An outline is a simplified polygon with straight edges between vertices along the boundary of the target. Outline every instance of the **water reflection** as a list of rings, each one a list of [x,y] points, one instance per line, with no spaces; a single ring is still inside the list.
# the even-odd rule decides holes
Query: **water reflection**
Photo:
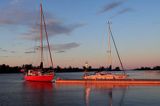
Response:
[[[90,106],[90,102],[91,88],[89,87],[85,87],[85,106]],[[107,105],[105,106],[112,106],[112,104],[113,100],[111,99],[113,99],[112,96],[112,88],[109,88],[108,91],[109,100]]]
[[[149,100],[152,99],[156,100],[156,103],[160,103],[158,101],[159,94],[156,98],[155,95],[159,93],[159,85],[155,85],[155,89],[153,85],[143,85],[141,84],[140,86],[136,85],[137,86],[131,85],[125,85],[109,84],[105,84],[85,83],[52,83],[32,82],[25,82],[24,81],[23,86],[22,103],[29,106],[30,105],[34,105],[41,106],[45,105],[52,106],[64,106],[68,105],[68,106],[72,105],[75,106],[98,106],[96,105],[103,106],[128,106],[131,104],[135,104],[137,105],[140,101],[142,102],[143,101],[147,102],[151,104],[153,102]],[[151,96],[145,96],[149,91]]]
[[[30,82],[24,82],[19,74],[1,74],[0,79],[0,106],[110,106],[160,106],[160,100],[159,102],[160,94],[160,84],[143,84],[135,85],[131,84],[125,85],[103,84],[80,83],[79,84],[71,83],[52,83]],[[155,77],[153,78],[160,76],[160,74],[156,73],[154,75],[153,73],[149,76]],[[78,75],[78,73],[75,74]]]
[[[98,103],[97,105],[103,105],[105,104],[101,104],[104,103],[105,103],[106,106],[113,106],[114,101],[116,105],[117,106],[122,106],[123,104],[123,103],[125,96],[126,91],[128,87],[127,85],[123,85],[107,84],[97,84],[81,83],[77,84],[73,83],[57,83],[56,85],[58,88],[70,86],[75,87],[79,87],[84,89],[84,100],[85,106],[88,106],[95,105],[97,104],[92,104],[94,103]],[[115,98],[118,98],[118,100],[115,100]],[[103,102],[101,103],[100,103],[101,100]],[[99,101],[95,101],[95,100],[99,100]],[[115,94],[116,93],[118,94]],[[115,96],[117,97],[114,97]],[[100,99],[97,99],[98,98]]]
[[[110,89],[108,95],[109,93],[109,106],[112,106],[112,100],[113,102],[112,97],[112,89]]]
[[[35,90],[33,89],[38,90],[53,90],[53,83],[37,82],[35,82],[25,81],[24,84],[24,88],[29,89]]]
[[[101,84],[103,85],[95,85],[93,86],[93,85],[89,87],[87,87],[89,86],[85,87],[86,93],[86,106],[89,106],[89,96],[87,96],[91,94],[91,88],[94,87],[94,89],[96,89],[98,91],[102,90],[102,91],[106,90],[105,91],[106,101],[108,96],[108,101],[106,102],[106,106],[113,106],[113,96],[114,88],[119,87],[121,87],[122,91],[122,94],[123,95],[125,95],[125,92],[123,92],[124,91],[126,90],[127,86],[123,86],[109,85],[105,85]],[[121,96],[120,99],[119,97],[120,101],[118,105],[116,106],[122,106],[123,102],[124,96]]]
[[[86,87],[84,93],[85,91],[84,97],[85,95],[85,105],[88,106],[89,106],[89,101],[91,89],[90,87]]]
[[[53,85],[52,83],[36,82],[26,82],[28,81],[24,82],[23,87],[24,87],[24,91],[27,93],[24,93],[24,99],[27,105],[34,105],[43,106],[47,104],[52,105],[53,103],[52,104],[53,96]]]

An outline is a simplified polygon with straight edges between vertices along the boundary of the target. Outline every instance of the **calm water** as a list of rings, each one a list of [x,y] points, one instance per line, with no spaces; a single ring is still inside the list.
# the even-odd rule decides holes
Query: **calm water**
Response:
[[[125,86],[107,85],[103,85],[91,84],[93,85],[85,84],[61,84],[47,83],[29,82],[25,82],[23,79],[23,75],[21,74],[0,74],[0,106],[160,106],[160,85],[148,86]],[[159,78],[160,80],[160,72],[133,72],[131,71],[127,73],[132,77],[130,78],[137,78],[141,79],[144,78],[155,79]],[[82,73],[59,73],[61,74],[56,74],[64,78],[81,78]]]

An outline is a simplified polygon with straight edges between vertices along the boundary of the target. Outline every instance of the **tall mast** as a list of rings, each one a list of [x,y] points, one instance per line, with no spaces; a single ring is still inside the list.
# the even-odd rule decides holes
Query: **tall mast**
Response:
[[[53,63],[51,51],[49,42],[48,37],[48,35],[46,26],[45,17],[43,11],[42,4],[42,0],[41,1],[40,5],[41,17],[41,22],[39,23],[41,23],[40,27],[41,31],[41,62],[43,66],[43,28],[44,26],[45,36],[46,34],[47,45],[49,52],[50,59],[51,61],[51,65],[53,69]]]
[[[111,50],[111,44],[110,37],[111,39],[111,34],[109,30],[110,28],[110,22],[108,20],[108,52],[107,50],[108,56],[108,65],[109,63],[108,67],[111,71],[112,67],[112,56],[111,53],[112,55]]]
[[[42,16],[44,14],[42,13],[44,11],[42,10],[42,0],[40,1],[40,48],[41,48],[41,64],[40,64],[41,68],[43,68],[43,24],[42,21],[43,21],[43,17]],[[41,65],[42,65],[42,66]]]
[[[50,59],[51,61],[51,65],[53,69],[53,63],[51,51],[49,42],[48,37],[47,29],[46,26],[45,17],[43,13],[43,12],[42,10],[43,21],[45,33],[46,36],[47,44],[49,52]]]
[[[125,73],[124,68],[119,54],[118,49],[115,42],[111,29],[109,20],[108,22],[109,26],[110,37],[111,36],[115,49],[118,56],[119,61],[122,69],[125,75]]]

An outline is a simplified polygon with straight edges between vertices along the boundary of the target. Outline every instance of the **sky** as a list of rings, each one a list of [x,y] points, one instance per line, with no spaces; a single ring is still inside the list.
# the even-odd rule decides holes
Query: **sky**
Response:
[[[111,21],[111,27],[118,49],[120,55],[125,68],[130,69],[144,66],[151,67],[160,65],[160,47],[159,49],[160,41],[160,16],[159,12],[160,8],[160,0],[43,0],[43,9],[46,20],[48,34],[51,48],[52,52],[54,68],[58,65],[62,67],[66,67],[70,66],[75,67],[82,67],[86,62],[93,67],[107,66],[108,56],[107,52],[108,38],[108,26],[107,21]],[[40,60],[39,51],[38,52],[40,31],[39,30],[39,16],[40,0],[0,0],[0,64],[7,64],[13,66],[21,66],[24,64],[29,64],[38,65]],[[114,49],[113,42],[111,42],[112,48],[112,59],[113,57],[112,64],[115,66],[119,66],[119,62],[116,54]],[[47,57],[47,53],[45,53],[46,65],[49,64],[49,58]]]

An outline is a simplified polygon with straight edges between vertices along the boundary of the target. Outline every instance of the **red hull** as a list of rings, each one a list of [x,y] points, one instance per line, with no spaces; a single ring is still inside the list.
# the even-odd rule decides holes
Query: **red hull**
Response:
[[[54,77],[54,75],[49,75],[35,76],[27,76],[27,75],[23,78],[27,81],[34,81],[47,82],[52,82],[52,81]]]

